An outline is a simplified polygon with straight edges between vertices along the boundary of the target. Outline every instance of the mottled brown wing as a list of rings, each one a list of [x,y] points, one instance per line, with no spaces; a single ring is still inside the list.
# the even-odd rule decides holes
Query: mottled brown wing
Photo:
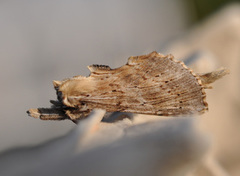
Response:
[[[171,55],[164,56],[155,52],[149,53],[151,54],[134,57],[130,57],[127,64],[117,69],[111,69],[106,66],[100,66],[94,65],[89,67],[91,74],[89,77],[77,77],[64,81],[59,88],[62,93],[63,103],[68,106],[74,107],[78,107],[78,112],[89,112],[95,108],[107,109],[105,110],[111,112],[116,111],[168,116],[169,115],[181,115],[204,112],[207,108],[207,104],[205,100],[205,92],[200,80],[196,75],[181,62],[175,61]]]

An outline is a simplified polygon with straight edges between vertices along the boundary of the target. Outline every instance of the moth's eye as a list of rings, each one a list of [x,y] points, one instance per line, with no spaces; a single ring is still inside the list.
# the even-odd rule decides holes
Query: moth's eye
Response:
[[[82,107],[83,106],[87,104],[85,102],[81,102]]]

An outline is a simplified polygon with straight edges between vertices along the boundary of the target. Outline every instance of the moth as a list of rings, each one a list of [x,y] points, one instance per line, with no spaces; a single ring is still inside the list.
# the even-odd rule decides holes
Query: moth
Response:
[[[220,78],[229,72],[225,69],[220,69],[213,72],[202,74],[196,74],[181,61],[176,61],[172,55],[163,55],[154,51],[155,52],[145,55],[130,57],[128,63],[118,68],[112,69],[108,66],[104,65],[93,65],[87,66],[91,73],[88,77],[78,76],[60,81],[52,81],[57,95],[57,100],[50,100],[52,107],[46,108],[31,109],[27,111],[30,116],[44,120],[60,120],[69,119],[76,123],[79,120],[87,117],[94,108],[104,109],[108,112],[125,112],[141,114],[146,114],[164,116],[173,116],[186,115],[198,113],[203,113],[208,109],[208,105],[206,101],[206,94],[204,89],[211,88],[209,84]]]

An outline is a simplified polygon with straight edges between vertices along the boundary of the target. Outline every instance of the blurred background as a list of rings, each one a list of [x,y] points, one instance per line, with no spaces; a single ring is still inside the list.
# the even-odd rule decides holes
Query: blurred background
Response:
[[[234,70],[232,74],[237,77],[228,77],[229,82],[224,82],[225,87],[216,88],[222,85],[215,85],[217,94],[210,93],[209,98],[210,111],[218,114],[207,114],[212,116],[224,114],[233,121],[215,120],[202,120],[201,125],[207,129],[212,129],[212,134],[223,148],[219,149],[220,153],[232,150],[236,151],[240,144],[228,142],[225,146],[223,141],[230,136],[239,141],[239,131],[235,116],[238,117],[239,101],[238,90],[239,90],[237,65],[239,65],[240,15],[240,8],[239,4],[230,0],[133,0],[124,0],[120,1],[112,0],[93,1],[65,0],[43,0],[39,1],[27,0],[0,0],[0,80],[1,84],[0,121],[0,151],[21,146],[32,146],[65,134],[76,126],[70,121],[43,121],[29,117],[26,112],[29,108],[50,107],[49,99],[57,99],[52,84],[52,80],[60,80],[77,75],[89,75],[86,65],[97,64],[108,65],[113,68],[118,67],[126,63],[129,56],[146,54],[155,50],[164,54],[172,54],[178,59],[182,60],[190,57],[196,52],[209,59],[203,63],[199,62],[199,66],[192,66],[199,72],[209,71],[219,66],[229,67]],[[230,105],[215,103],[221,101],[227,102],[229,96],[234,97],[229,102],[235,101],[234,107]],[[235,130],[230,134],[224,133],[231,128]],[[220,97],[224,88],[225,92],[224,97]],[[212,43],[207,40],[213,36]],[[224,132],[224,124],[228,127]],[[234,55],[228,58],[228,54]],[[221,112],[217,110],[221,107]],[[235,127],[230,126],[235,123]],[[227,88],[226,84],[231,86]],[[216,91],[214,89],[208,92]],[[220,158],[225,156],[219,155]]]

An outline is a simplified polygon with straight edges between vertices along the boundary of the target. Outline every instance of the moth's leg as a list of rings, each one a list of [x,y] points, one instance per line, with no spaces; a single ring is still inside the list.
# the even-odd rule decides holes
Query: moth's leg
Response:
[[[72,120],[73,123],[78,124],[78,120]]]
[[[41,119],[42,120],[60,120],[69,119],[68,116],[65,115],[64,112],[59,109],[55,108],[40,108],[36,109],[31,109],[27,111],[28,115],[32,117]]]
[[[97,113],[96,112],[99,110],[95,110],[95,112],[94,109],[91,113],[90,111],[82,111],[78,109],[73,109],[69,108],[68,110],[65,110],[65,113],[73,123],[78,124],[80,120],[87,118],[92,115],[94,114],[93,112]]]
[[[79,120],[86,118],[89,114],[91,112],[83,112],[78,109],[70,109],[72,108],[65,110],[66,117],[67,115],[69,119],[73,121],[73,123],[78,124]]]

